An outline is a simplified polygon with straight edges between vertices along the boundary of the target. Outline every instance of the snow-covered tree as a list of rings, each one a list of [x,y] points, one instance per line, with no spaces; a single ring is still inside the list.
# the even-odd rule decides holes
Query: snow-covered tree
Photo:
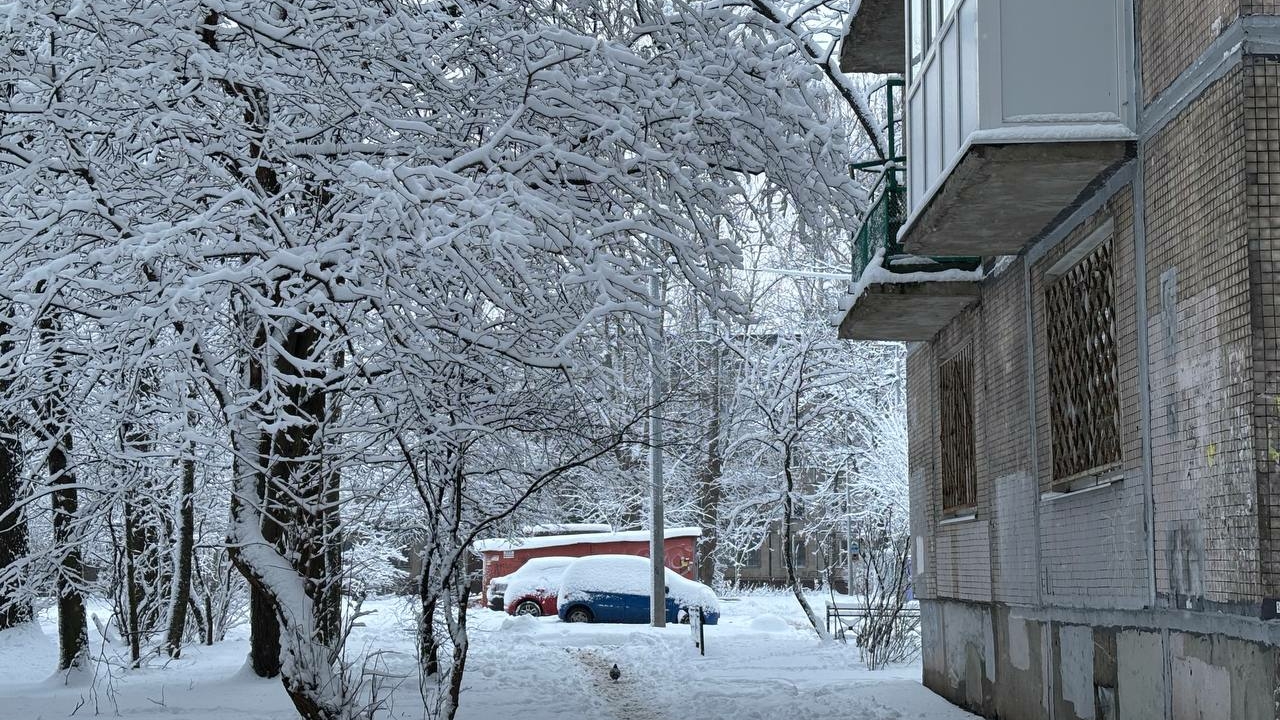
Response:
[[[851,126],[868,118],[866,101],[834,68],[822,4],[796,4],[802,18],[778,4],[599,0],[307,0],[253,4],[200,0],[38,0],[9,7],[0,41],[0,305],[4,310],[0,357],[0,417],[18,424],[32,471],[11,508],[30,511],[48,499],[51,541],[5,572],[32,593],[43,583],[59,596],[65,667],[85,658],[83,551],[106,542],[113,519],[123,519],[124,604],[135,656],[144,654],[145,637],[176,655],[184,608],[201,607],[208,638],[229,613],[209,603],[219,560],[191,558],[197,527],[225,529],[227,556],[252,588],[254,669],[279,673],[301,716],[317,720],[352,717],[359,707],[343,658],[343,541],[357,488],[409,494],[421,503],[428,569],[421,585],[424,682],[445,718],[456,712],[467,654],[465,548],[470,540],[516,516],[542,489],[644,442],[636,429],[648,408],[611,403],[615,367],[606,363],[610,322],[642,339],[655,318],[647,282],[656,271],[716,319],[742,315],[748,307],[727,285],[746,229],[758,226],[761,198],[784,208],[811,239],[847,237],[865,195],[847,174]],[[184,515],[194,493],[224,491],[220,524]],[[450,660],[440,668],[438,622],[447,627]],[[190,572],[205,601],[182,602]],[[165,507],[176,524],[151,521]]]

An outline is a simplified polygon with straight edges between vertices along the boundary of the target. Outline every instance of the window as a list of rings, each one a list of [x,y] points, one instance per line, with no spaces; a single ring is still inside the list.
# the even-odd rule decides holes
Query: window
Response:
[[[793,559],[795,567],[800,568],[806,567],[807,559],[806,544],[803,538],[798,536],[794,538],[793,553]]]
[[[940,19],[944,21],[950,16],[958,3],[958,0],[941,0],[941,8]]]
[[[1097,483],[1101,474],[1117,469],[1122,459],[1118,389],[1118,365],[1115,339],[1114,288],[1112,265],[1112,238],[1108,228],[1103,238],[1080,259],[1055,278],[1050,278],[1045,294],[1052,444],[1052,476],[1055,490],[1069,490]]]
[[[761,568],[761,546],[756,546],[755,548],[744,553],[743,558],[743,565],[748,568]]]
[[[972,400],[974,380],[973,354],[971,344],[942,364],[939,371],[939,399],[941,407],[940,435],[941,449],[941,477],[944,515],[954,517],[972,512],[976,505],[976,466]]]
[[[909,29],[909,36],[910,77],[914,79],[918,74],[920,65],[929,47],[931,26],[929,9],[934,0],[910,0],[910,15],[908,19]]]

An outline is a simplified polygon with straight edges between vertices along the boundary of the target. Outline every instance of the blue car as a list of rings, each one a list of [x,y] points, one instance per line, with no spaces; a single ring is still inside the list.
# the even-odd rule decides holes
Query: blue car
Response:
[[[650,622],[650,562],[648,558],[623,555],[600,555],[580,558],[565,568],[557,600],[559,617],[566,622],[645,623]],[[717,624],[719,616],[719,603],[713,591],[705,585],[687,579],[666,568],[666,619],[668,623],[688,622],[688,613],[702,610],[705,624]]]

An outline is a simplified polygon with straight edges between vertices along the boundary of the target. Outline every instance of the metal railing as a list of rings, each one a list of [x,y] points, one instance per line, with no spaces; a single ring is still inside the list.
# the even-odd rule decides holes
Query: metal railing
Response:
[[[901,78],[889,78],[881,87],[885,92],[887,121],[885,127],[889,158],[853,164],[850,171],[878,172],[879,176],[871,192],[872,201],[860,227],[853,237],[851,276],[854,282],[859,281],[878,252],[884,250],[883,269],[894,273],[935,272],[952,269],[973,270],[981,265],[982,259],[977,257],[939,257],[923,258],[906,256],[897,237],[907,215],[907,188],[902,176],[906,158],[898,155],[897,131],[901,118],[896,116],[895,89],[904,87]]]
[[[896,236],[905,218],[906,206],[906,188],[894,178],[897,170],[890,169],[883,173],[873,190],[873,201],[859,229],[855,235],[852,256],[852,276],[855,281],[860,278],[880,250],[884,251],[886,269],[892,269],[891,259],[902,252]]]

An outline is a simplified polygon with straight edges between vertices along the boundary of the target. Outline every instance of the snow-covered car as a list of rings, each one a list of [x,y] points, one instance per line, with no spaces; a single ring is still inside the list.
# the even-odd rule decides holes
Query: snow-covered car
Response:
[[[561,574],[567,566],[578,559],[571,557],[554,556],[539,558],[532,558],[513,573],[493,579],[490,583],[488,591],[489,605],[491,609],[515,615],[529,615],[536,616],[557,614],[557,598]]]
[[[559,618],[567,622],[646,623],[650,621],[651,567],[649,558],[627,555],[598,555],[578,559],[566,568],[560,578],[560,588],[557,600]],[[705,624],[717,624],[720,610],[717,596],[708,586],[685,578],[668,568],[666,572],[666,620],[671,623],[688,621],[688,613],[702,609]]]

